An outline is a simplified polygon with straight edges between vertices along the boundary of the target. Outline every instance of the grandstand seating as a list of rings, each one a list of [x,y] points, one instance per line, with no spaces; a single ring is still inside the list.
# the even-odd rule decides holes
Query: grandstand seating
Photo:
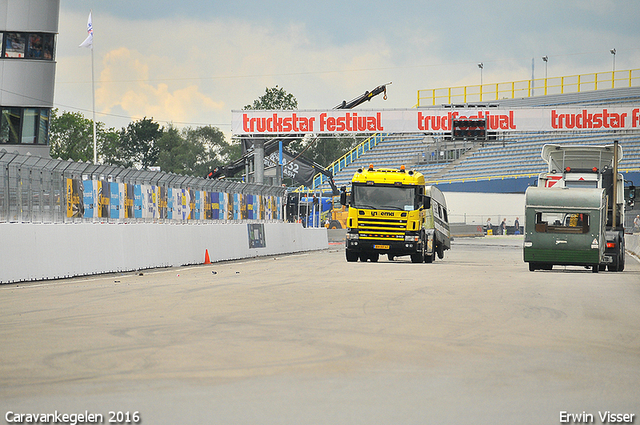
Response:
[[[428,181],[443,185],[474,180],[486,180],[498,178],[529,178],[545,171],[547,166],[541,157],[542,146],[549,143],[593,145],[612,144],[614,140],[618,140],[623,148],[623,157],[620,163],[620,170],[640,174],[640,131],[628,130],[613,133],[605,131],[508,133],[493,141],[469,143],[463,147],[466,152],[457,161],[441,162],[428,162],[428,157],[435,147],[433,137],[422,134],[387,134],[380,137],[377,145],[361,155],[352,163],[335,174],[334,179],[338,187],[348,184],[357,169],[372,164],[377,168],[398,168],[402,165],[423,173]],[[461,142],[440,142],[441,150],[452,149],[460,147]],[[594,103],[593,93],[586,95],[583,104]],[[609,90],[605,103],[617,103]],[[579,96],[572,93],[571,103],[581,104]],[[627,101],[628,93],[621,89],[620,96]],[[324,183],[321,188],[329,187]]]

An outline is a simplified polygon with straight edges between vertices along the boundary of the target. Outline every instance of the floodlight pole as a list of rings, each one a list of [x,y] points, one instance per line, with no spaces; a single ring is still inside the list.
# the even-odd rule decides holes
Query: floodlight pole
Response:
[[[610,49],[610,54],[611,53],[613,57],[612,72],[612,88],[614,88],[615,76],[615,67],[616,49],[614,48],[612,49]]]
[[[548,55],[547,57],[546,55],[542,57],[542,59],[545,63],[545,93],[543,94],[547,95],[547,73],[548,59]]]

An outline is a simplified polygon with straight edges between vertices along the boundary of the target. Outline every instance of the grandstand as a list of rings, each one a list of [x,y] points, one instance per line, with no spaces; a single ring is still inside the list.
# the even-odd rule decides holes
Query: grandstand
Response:
[[[618,139],[625,153],[619,167],[626,179],[640,185],[640,130],[619,131],[569,131],[557,132],[503,133],[496,140],[480,141],[457,141],[441,135],[420,133],[410,134],[393,134],[377,135],[377,143],[372,143],[369,149],[359,151],[357,157],[351,161],[344,161],[339,169],[333,168],[335,182],[337,186],[347,185],[356,169],[372,164],[377,168],[398,168],[401,164],[422,173],[429,181],[439,185],[443,191],[462,192],[514,193],[524,193],[527,186],[534,183],[538,174],[546,170],[546,165],[540,155],[542,146],[548,143],[598,145],[609,144]],[[577,93],[561,94],[494,101],[490,104],[508,108],[527,107],[577,106],[615,106],[640,104],[640,87],[621,88]],[[465,104],[447,106],[467,108],[487,105]],[[321,189],[328,188],[327,184],[317,180],[317,187]],[[351,152],[341,159],[354,157]]]

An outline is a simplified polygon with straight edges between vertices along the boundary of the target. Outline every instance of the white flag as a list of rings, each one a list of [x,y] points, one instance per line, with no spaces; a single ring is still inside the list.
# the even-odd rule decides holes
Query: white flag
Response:
[[[80,47],[85,47],[92,48],[93,36],[93,32],[92,21],[91,12],[90,12],[87,25],[87,31],[88,35],[86,39],[78,46]]]

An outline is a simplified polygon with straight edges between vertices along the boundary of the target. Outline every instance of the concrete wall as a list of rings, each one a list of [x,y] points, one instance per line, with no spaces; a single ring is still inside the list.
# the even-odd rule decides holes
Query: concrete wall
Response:
[[[627,251],[629,251],[633,252],[636,256],[640,257],[640,234],[635,234],[631,235],[626,233],[625,238],[625,247]]]
[[[1,223],[0,228],[0,283],[58,278],[159,267],[203,264],[206,249],[212,262],[286,253],[323,249],[328,247],[326,228],[306,229],[295,223],[264,223],[266,248],[249,248],[247,224],[209,224],[195,225],[142,224],[19,224]]]

